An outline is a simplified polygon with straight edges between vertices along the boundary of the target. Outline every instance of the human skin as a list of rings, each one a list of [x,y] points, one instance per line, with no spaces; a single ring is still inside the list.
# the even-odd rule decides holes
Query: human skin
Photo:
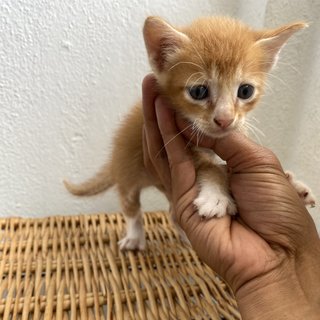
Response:
[[[206,137],[200,142],[202,146],[212,149],[226,162],[230,172],[230,189],[238,207],[238,216],[232,217],[227,215],[221,218],[201,219],[193,202],[197,195],[196,173],[191,154],[186,146],[191,136],[187,129],[183,134],[177,135],[186,126],[183,120],[176,118],[168,103],[156,92],[156,80],[152,75],[148,75],[143,82],[144,142],[144,154],[145,164],[151,174],[156,175],[161,181],[170,200],[175,220],[180,224],[200,258],[225,279],[233,289],[243,319],[320,319],[320,241],[313,220],[295,191],[288,181],[276,156],[269,150],[256,144],[238,132],[234,132],[223,138],[213,139]]]

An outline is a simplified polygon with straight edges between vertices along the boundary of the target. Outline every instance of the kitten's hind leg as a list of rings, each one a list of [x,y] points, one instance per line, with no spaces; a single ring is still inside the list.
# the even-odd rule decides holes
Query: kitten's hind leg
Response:
[[[307,185],[300,181],[296,179],[293,173],[289,171],[285,171],[286,176],[291,185],[294,187],[302,201],[304,202],[305,206],[310,205],[311,207],[315,207],[316,201],[316,200],[311,190]]]
[[[128,191],[123,189],[119,189],[120,199],[123,213],[125,216],[127,227],[126,233],[125,237],[118,242],[120,250],[145,250],[145,233],[144,233],[142,216],[140,208],[140,190],[134,190]]]

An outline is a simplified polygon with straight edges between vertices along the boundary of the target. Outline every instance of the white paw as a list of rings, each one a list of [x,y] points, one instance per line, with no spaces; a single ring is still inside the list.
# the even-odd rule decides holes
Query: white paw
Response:
[[[296,179],[293,173],[289,171],[286,171],[285,173],[288,180],[295,189],[297,192],[299,196],[305,205],[306,206],[310,205],[311,207],[315,207],[316,201],[316,199],[313,194],[311,190],[307,185],[300,181]]]
[[[146,243],[145,242],[145,238],[143,234],[142,236],[141,236],[134,238],[127,236],[122,239],[119,241],[118,242],[119,247],[121,251],[130,250],[144,250],[145,248]]]
[[[119,247],[121,251],[130,250],[144,250],[146,245],[145,236],[141,215],[142,214],[137,214],[136,216],[132,217],[126,217],[127,229],[126,236],[118,242]]]
[[[197,206],[199,215],[206,218],[218,217],[222,217],[227,214],[231,215],[235,215],[237,211],[237,208],[233,200],[229,194],[225,193],[217,187],[209,185],[202,186],[198,197],[194,200],[194,204]]]

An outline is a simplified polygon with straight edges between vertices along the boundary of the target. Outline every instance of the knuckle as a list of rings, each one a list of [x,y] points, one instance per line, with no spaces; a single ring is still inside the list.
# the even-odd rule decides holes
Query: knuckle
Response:
[[[156,81],[154,76],[151,72],[150,74],[146,75],[143,80],[142,82],[142,86],[143,90],[146,90],[150,88],[150,84],[151,85]]]
[[[250,159],[251,157],[251,162],[256,165],[265,165],[277,167],[281,167],[280,162],[278,158],[273,151],[265,147],[261,146],[257,147],[259,148],[255,148],[251,154]]]

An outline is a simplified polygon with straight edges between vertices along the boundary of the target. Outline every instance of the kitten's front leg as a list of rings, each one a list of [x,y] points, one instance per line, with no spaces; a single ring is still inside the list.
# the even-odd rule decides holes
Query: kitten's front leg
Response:
[[[222,217],[227,214],[231,215],[235,215],[237,211],[237,208],[228,188],[227,175],[222,171],[222,167],[213,166],[210,168],[199,168],[197,175],[198,179],[199,191],[198,197],[194,201],[194,203],[198,209],[199,215],[205,218]]]
[[[297,192],[302,201],[304,202],[305,206],[310,205],[311,207],[315,207],[316,201],[316,200],[311,190],[307,185],[300,181],[296,179],[293,173],[289,171],[286,171],[285,173],[288,180],[295,189]]]

